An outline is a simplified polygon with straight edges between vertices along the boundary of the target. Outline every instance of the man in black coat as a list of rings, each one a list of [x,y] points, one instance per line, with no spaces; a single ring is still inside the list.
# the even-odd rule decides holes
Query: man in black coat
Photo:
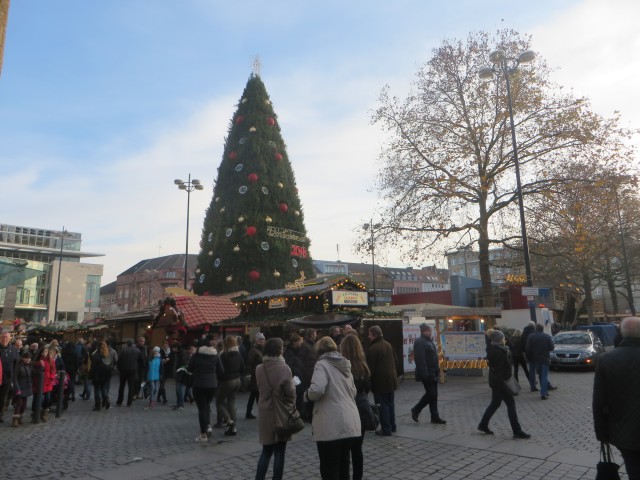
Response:
[[[0,360],[2,364],[2,374],[0,384],[0,422],[3,422],[3,416],[11,401],[10,392],[12,383],[13,371],[15,363],[15,359],[19,356],[17,350],[10,344],[11,338],[11,334],[9,331],[5,331],[0,334]]]
[[[138,387],[136,383],[138,380],[138,369],[141,362],[140,358],[141,354],[140,350],[133,345],[133,339],[126,339],[126,343],[122,348],[118,357],[119,384],[118,395],[116,405],[121,406],[123,402],[125,385],[127,385],[127,406],[131,406],[134,395]]]
[[[411,410],[412,419],[417,422],[420,412],[428,405],[430,410],[431,418],[431,423],[440,424],[447,423],[439,415],[437,403],[438,399],[438,393],[439,365],[437,347],[432,338],[432,329],[428,324],[424,323],[420,325],[421,336],[414,341],[414,358],[416,367],[415,372],[415,380],[423,383],[425,393],[419,401]]]
[[[593,414],[596,437],[599,441],[616,446],[622,454],[629,479],[634,480],[640,479],[640,410],[637,405],[640,397],[640,317],[626,317],[621,324],[622,339],[619,346],[599,359],[595,372],[593,394]]]
[[[535,384],[536,373],[538,373],[539,377],[541,399],[544,400],[548,399],[548,390],[554,390],[556,387],[550,385],[548,377],[550,362],[550,352],[555,349],[551,335],[544,332],[544,326],[538,323],[535,327],[535,332],[528,336],[526,343],[526,355],[529,360],[529,367],[531,391],[537,391]]]

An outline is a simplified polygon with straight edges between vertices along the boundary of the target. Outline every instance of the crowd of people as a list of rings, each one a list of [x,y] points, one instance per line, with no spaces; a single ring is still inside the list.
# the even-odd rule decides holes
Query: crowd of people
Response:
[[[273,422],[275,406],[311,412],[312,438],[317,444],[320,474],[323,479],[362,480],[364,469],[362,449],[366,431],[362,411],[356,397],[372,395],[380,417],[376,435],[388,436],[396,432],[394,391],[398,388],[397,356],[379,326],[368,327],[366,350],[356,330],[347,325],[331,328],[328,335],[318,339],[317,331],[312,328],[290,334],[286,342],[257,333],[249,343],[246,338],[229,335],[223,339],[211,334],[188,346],[167,343],[148,349],[145,337],[125,340],[118,351],[105,340],[23,345],[19,337],[12,340],[10,331],[0,335],[0,423],[12,404],[13,408],[12,427],[20,427],[31,397],[31,422],[48,421],[49,411],[60,395],[65,409],[76,396],[76,388],[82,387],[81,399],[89,400],[93,394],[95,411],[111,408],[109,386],[115,372],[119,375],[116,406],[131,406],[136,399],[148,402],[148,409],[167,402],[166,379],[174,378],[176,403],[172,410],[184,410],[185,401],[197,405],[199,433],[195,439],[197,443],[207,443],[215,428],[224,429],[224,435],[236,435],[237,414],[236,397],[243,388],[249,391],[244,419],[257,419],[258,439],[263,448],[256,470],[256,480],[264,479],[273,457],[273,479],[282,479],[284,469],[286,446],[292,435],[280,433]],[[597,438],[618,447],[623,454],[629,478],[638,478],[640,447],[638,415],[633,403],[640,384],[637,369],[640,365],[640,319],[632,317],[622,322],[622,341],[617,349],[601,358],[595,378],[593,407]],[[518,420],[515,398],[519,393],[508,385],[511,378],[518,380],[519,369],[524,370],[531,391],[539,392],[542,400],[549,398],[549,391],[555,389],[548,378],[549,356],[554,347],[550,337],[541,326],[531,323],[521,332],[506,334],[507,330],[496,327],[486,333],[491,401],[480,421],[478,430],[491,436],[489,421],[504,401],[515,439],[528,439]],[[414,343],[415,379],[423,384],[425,393],[409,412],[416,423],[423,409],[429,408],[431,424],[447,424],[438,411],[439,356],[430,324],[420,325],[421,334]],[[257,404],[257,418],[253,408]]]

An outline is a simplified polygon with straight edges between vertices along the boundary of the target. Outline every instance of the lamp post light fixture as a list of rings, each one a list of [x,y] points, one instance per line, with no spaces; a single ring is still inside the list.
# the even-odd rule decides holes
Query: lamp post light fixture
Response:
[[[187,203],[186,226],[186,243],[185,252],[184,275],[184,289],[187,290],[188,253],[189,233],[189,221],[190,199],[190,193],[195,190],[203,190],[203,187],[199,179],[191,179],[191,175],[189,172],[188,181],[185,182],[180,179],[175,179],[174,184],[178,186],[178,189],[183,190],[187,192]]]
[[[51,321],[56,323],[57,319],[59,298],[60,285],[61,277],[62,255],[63,253],[64,239],[67,232],[63,225],[62,233],[58,234],[58,238],[60,238],[60,243],[59,262],[57,279],[56,290],[56,296],[53,319]]]
[[[501,73],[504,77],[506,84],[507,99],[510,122],[513,154],[515,169],[518,201],[520,217],[523,252],[525,265],[526,283],[529,288],[533,286],[529,249],[527,236],[521,180],[513,111],[510,80],[510,76],[516,73],[520,64],[532,62],[535,58],[535,53],[531,50],[527,50],[521,53],[517,58],[507,57],[505,51],[499,49],[490,53],[489,59],[494,65],[481,68],[479,72],[480,79],[485,80],[489,80]],[[537,324],[536,317],[535,306],[532,301],[529,301],[529,305],[531,320]]]
[[[369,230],[371,235],[371,243],[372,265],[372,270],[373,300],[372,305],[374,305],[376,301],[376,288],[375,265],[375,252],[374,231],[380,228],[382,225],[379,223],[374,224],[372,219],[371,223],[367,223],[363,225],[364,231]]]

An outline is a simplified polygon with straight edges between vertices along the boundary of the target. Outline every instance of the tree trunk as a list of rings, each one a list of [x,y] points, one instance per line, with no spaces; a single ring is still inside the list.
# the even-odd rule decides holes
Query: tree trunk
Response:
[[[607,285],[611,298],[614,317],[614,319],[619,310],[618,297],[618,296],[615,284],[614,284],[613,280],[608,280]]]
[[[586,310],[587,316],[587,322],[589,325],[593,324],[594,320],[593,304],[592,289],[592,280],[589,272],[584,268],[582,274],[583,282],[583,286],[585,298],[583,304]]]
[[[479,263],[480,277],[482,284],[481,290],[482,292],[482,307],[494,307],[493,296],[493,292],[489,260],[489,239],[487,225],[486,214],[481,221],[481,227],[479,231],[479,237],[478,241],[479,251]],[[481,210],[483,209],[483,205],[481,205]]]

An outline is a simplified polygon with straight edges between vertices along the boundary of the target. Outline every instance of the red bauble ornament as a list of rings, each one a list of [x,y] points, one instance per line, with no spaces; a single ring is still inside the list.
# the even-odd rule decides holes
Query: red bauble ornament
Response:
[[[274,126],[275,124],[276,123],[274,118],[272,117],[268,117],[266,121],[269,126]]]
[[[240,125],[244,120],[244,117],[241,115],[239,115],[236,119],[235,121],[236,125]]]
[[[260,279],[260,272],[256,271],[257,270],[253,270],[248,273],[250,280],[256,281]]]
[[[231,160],[235,160],[237,157],[237,152],[233,151],[229,153],[228,158]]]
[[[288,210],[288,206],[285,202],[279,204],[279,209],[282,213],[286,213]]]
[[[258,181],[258,176],[256,173],[252,173],[247,176],[249,182],[254,183]]]
[[[283,157],[282,154],[278,153],[277,152],[274,156],[274,157],[277,161],[281,161]]]
[[[251,237],[253,237],[255,234],[256,236],[257,231],[256,227],[252,226],[248,226],[246,229],[246,234]]]

